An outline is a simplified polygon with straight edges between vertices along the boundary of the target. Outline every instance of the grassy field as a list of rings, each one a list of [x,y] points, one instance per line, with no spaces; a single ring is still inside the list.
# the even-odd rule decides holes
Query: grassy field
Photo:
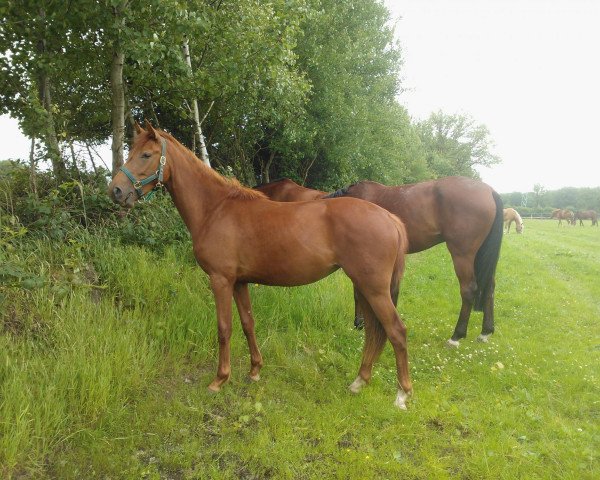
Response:
[[[388,345],[376,366],[372,384],[354,397],[347,390],[359,367],[363,333],[352,329],[352,293],[348,279],[340,272],[313,286],[290,288],[251,287],[259,343],[266,363],[259,384],[245,382],[250,359],[239,323],[235,324],[232,346],[232,380],[219,394],[209,394],[206,388],[216,369],[216,328],[213,303],[204,275],[196,268],[187,245],[169,249],[162,255],[90,241],[81,254],[91,259],[98,289],[82,284],[67,294],[48,287],[15,301],[0,339],[0,475],[7,478],[156,479],[465,478],[582,479],[600,478],[600,281],[600,228],[556,226],[556,222],[533,220],[525,222],[525,235],[505,235],[497,276],[496,301],[496,331],[488,345],[474,342],[481,326],[481,314],[473,314],[467,339],[456,349],[445,348],[459,309],[458,287],[447,251],[443,245],[409,258],[398,307],[409,329],[409,356],[415,394],[405,413],[394,408],[395,372],[392,351]],[[58,262],[48,244],[36,246],[48,266]]]

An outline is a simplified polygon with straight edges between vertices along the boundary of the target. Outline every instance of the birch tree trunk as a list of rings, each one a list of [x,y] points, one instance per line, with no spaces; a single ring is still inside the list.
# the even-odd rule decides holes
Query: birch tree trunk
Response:
[[[55,126],[52,108],[51,97],[51,84],[49,76],[44,67],[42,67],[39,79],[39,95],[40,101],[45,111],[45,117],[43,137],[47,149],[47,153],[51,161],[54,175],[57,179],[62,180],[66,179],[67,175],[66,168],[63,160],[61,156]],[[38,42],[38,53],[40,57],[44,57],[46,50],[46,41],[43,35]],[[45,23],[45,9],[40,9],[40,17]]]
[[[125,93],[123,81],[123,75],[124,55],[120,37],[125,26],[124,11],[127,8],[128,2],[123,0],[119,5],[113,6],[112,10],[117,28],[113,42],[113,56],[111,66],[110,78],[112,102],[111,116],[112,130],[112,142],[111,146],[112,154],[112,176],[115,176],[124,162],[125,108]]]
[[[35,198],[38,198],[37,183],[37,176],[35,158],[35,138],[31,137],[30,160],[30,177],[31,187],[34,194]]]
[[[194,119],[195,133],[198,140],[198,144],[200,152],[200,158],[206,165],[210,167],[210,162],[205,142],[204,136],[202,132],[199,113],[198,103],[196,98],[191,100]],[[186,36],[183,46],[183,51],[190,75],[193,73],[189,46],[189,41]]]
[[[111,147],[112,153],[112,175],[115,176],[124,162],[123,150],[125,121],[125,105],[123,83],[123,73],[124,55],[120,50],[118,43],[116,43],[112,61],[111,72],[112,112],[111,116],[112,124],[112,143]]]
[[[88,143],[86,143],[87,152],[95,174],[97,175],[98,172],[95,163],[93,156]]]

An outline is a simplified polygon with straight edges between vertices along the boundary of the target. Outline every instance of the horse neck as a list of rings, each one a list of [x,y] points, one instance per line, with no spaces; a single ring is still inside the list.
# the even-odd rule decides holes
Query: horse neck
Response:
[[[170,169],[170,176],[166,186],[173,200],[175,205],[192,236],[196,236],[202,229],[209,215],[227,196],[227,188],[212,173],[205,165],[190,152],[177,150],[176,154],[167,155],[167,163]]]

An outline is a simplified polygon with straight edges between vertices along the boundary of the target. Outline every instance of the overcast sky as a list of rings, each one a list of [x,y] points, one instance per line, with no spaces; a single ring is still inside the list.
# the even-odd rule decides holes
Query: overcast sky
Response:
[[[501,192],[531,190],[536,182],[551,190],[566,186],[600,186],[600,0],[385,0],[397,21],[396,32],[404,52],[403,84],[408,90],[399,97],[414,118],[421,119],[440,109],[447,114],[464,113],[487,126],[496,144],[495,151],[504,162],[490,169],[481,169],[482,179]]]
[[[503,164],[481,171],[482,179],[501,192],[530,191],[536,182],[549,189],[571,186],[600,186],[600,0],[384,0],[397,21],[396,33],[402,47],[404,62],[402,74],[405,91],[399,98],[415,119],[424,119],[433,111],[441,110],[447,114],[464,113],[487,126],[496,145],[494,152],[502,158]],[[29,142],[21,136],[15,121],[0,116],[0,158],[28,158]],[[105,161],[110,164],[110,152],[107,148]]]

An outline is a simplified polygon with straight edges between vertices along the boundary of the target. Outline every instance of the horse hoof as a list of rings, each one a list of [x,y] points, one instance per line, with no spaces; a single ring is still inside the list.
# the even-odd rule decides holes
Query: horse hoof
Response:
[[[247,379],[249,383],[254,383],[259,381],[260,379],[260,374],[255,374],[257,375],[248,375]]]
[[[448,339],[446,343],[446,346],[450,348],[457,348],[459,347],[460,343],[458,340]]]
[[[367,382],[359,376],[358,376],[352,384],[348,387],[351,393],[356,394],[358,394],[362,388],[366,385]]]
[[[484,335],[485,334],[481,334],[477,337],[477,341],[483,343],[487,343],[489,339],[490,334]]]
[[[211,384],[207,388],[208,392],[212,394],[216,394],[219,393],[221,388],[217,386],[215,386]]]
[[[399,389],[397,395],[394,405],[397,408],[401,410],[407,410],[406,401],[409,398],[410,394],[408,394],[401,389]]]

